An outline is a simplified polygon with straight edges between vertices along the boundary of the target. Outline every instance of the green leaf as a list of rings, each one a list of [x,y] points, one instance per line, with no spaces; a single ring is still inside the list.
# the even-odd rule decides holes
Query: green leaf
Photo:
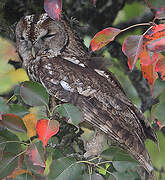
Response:
[[[30,110],[30,112],[36,114],[38,120],[39,119],[47,119],[48,118],[47,115],[47,110],[45,106],[34,106],[36,107],[31,107]]]
[[[5,148],[6,144],[5,141],[6,143],[6,139],[4,137],[0,136],[0,162],[2,160],[3,152]]]
[[[105,180],[105,178],[99,174],[97,173],[93,173],[91,177],[91,180]],[[85,180],[85,179],[84,178],[84,180]]]
[[[0,112],[3,113],[8,113],[9,112],[9,108],[5,101],[1,96],[0,98]]]
[[[162,92],[161,94],[160,92],[159,99],[160,102],[158,104],[154,105],[152,109],[152,113],[158,120],[161,124],[163,127],[165,124],[165,88]]]
[[[17,165],[17,161],[18,161],[16,156],[14,154],[10,153],[4,153],[3,155],[3,159],[1,160],[0,167],[0,179],[2,179],[7,176],[15,169]]]
[[[1,125],[9,129],[17,132],[21,132],[25,133],[26,131],[26,127],[24,125],[23,121],[19,116],[12,114],[3,114],[2,116]]]
[[[22,83],[20,90],[20,94],[25,103],[31,106],[38,106],[47,105],[49,102],[49,96],[46,90],[40,83],[29,81],[24,81],[26,82]]]
[[[48,177],[49,180],[75,180],[80,179],[78,180],[82,179],[84,170],[85,170],[85,165],[81,163],[76,163],[76,161],[75,159],[71,157],[66,157],[68,158],[61,158],[54,161],[51,167],[51,169],[50,173]]]
[[[101,153],[101,157],[102,157],[107,160],[116,161],[123,161],[134,162],[138,162],[131,157],[130,156],[129,154],[119,148],[120,147],[115,146],[111,146],[111,147],[107,149]]]
[[[0,131],[0,136],[4,138],[6,141],[6,145],[4,151],[7,152],[12,152],[10,153],[18,154],[20,151],[20,143],[18,142],[12,142],[15,141],[19,141],[18,137],[14,134],[6,129],[4,129]]]
[[[165,150],[165,138],[163,134],[161,133],[163,132],[157,131],[158,140],[160,149],[150,140],[147,140],[146,142],[146,146],[149,153],[154,167],[158,168],[160,171],[162,168],[165,169],[165,158],[164,154]],[[159,171],[156,171],[155,173],[157,177],[158,180],[160,175]],[[165,178],[165,174],[162,173],[162,179],[164,180]]]
[[[67,104],[62,104],[57,107],[56,110],[60,115],[60,116],[69,118],[69,122],[72,121],[70,122],[74,125],[78,125],[81,121],[82,123],[82,114],[77,107],[73,106],[74,105],[70,104],[65,103]]]
[[[117,180],[136,180],[140,179],[140,178],[137,172],[127,171],[129,172],[114,172],[111,174],[115,175],[113,176],[117,178]]]
[[[23,117],[24,116],[29,113],[28,109],[25,107],[21,105],[17,104],[11,104],[9,105],[10,111],[10,113],[15,114],[15,115]]]
[[[120,172],[124,172],[127,170],[133,169],[132,170],[139,164],[135,162],[121,161],[114,161],[112,162],[115,169]]]
[[[50,151],[53,153],[53,159],[58,159],[63,157],[64,156],[62,152],[58,149],[56,149],[56,148],[52,150],[52,149],[51,147],[50,150],[48,146],[46,149],[46,150],[49,149],[49,150]],[[53,136],[53,138],[54,138],[54,137]],[[51,137],[51,139],[52,139],[52,138]]]

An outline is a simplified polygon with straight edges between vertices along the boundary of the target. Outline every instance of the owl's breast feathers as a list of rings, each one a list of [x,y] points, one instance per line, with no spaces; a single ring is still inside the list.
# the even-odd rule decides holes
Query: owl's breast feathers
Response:
[[[144,141],[148,138],[152,139],[153,141],[157,143],[157,139],[156,135],[150,126],[146,121],[143,115],[127,97],[117,81],[110,72],[96,71],[90,68],[81,66],[68,61],[60,57],[50,58],[45,57],[41,57],[40,61],[34,64],[36,69],[34,70],[38,72],[36,79],[42,83],[49,93],[62,101],[71,103],[77,106],[82,112],[83,116],[83,120],[88,122],[104,132],[114,141],[121,147],[127,151],[145,167],[148,172],[153,170],[151,162],[147,151],[145,147]]]

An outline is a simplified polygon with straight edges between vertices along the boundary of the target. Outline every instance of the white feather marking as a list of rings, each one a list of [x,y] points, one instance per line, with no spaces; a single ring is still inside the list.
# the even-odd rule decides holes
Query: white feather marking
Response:
[[[70,86],[67,82],[62,80],[63,81],[60,81],[61,86],[66,90],[72,92],[74,91],[74,89],[70,87]]]
[[[104,77],[109,78],[109,77],[103,70],[95,69],[95,72]]]
[[[49,80],[54,84],[57,85],[59,84],[59,81],[54,79]]]
[[[49,71],[49,74],[52,75],[54,74],[53,71]]]
[[[85,67],[85,65],[78,60],[74,58],[66,57],[65,59],[71,62],[80,66]]]
[[[95,93],[96,91],[97,90],[93,89],[89,86],[86,90],[84,90],[81,88],[77,88],[78,92],[82,95],[86,96],[87,97]]]
[[[29,16],[25,16],[25,20],[30,21],[33,16],[31,15],[27,15]]]
[[[45,67],[45,68],[50,70],[51,68],[52,70],[51,64],[47,64],[43,66]]]
[[[41,19],[36,23],[38,24],[42,24],[44,20],[45,21],[48,17],[48,15],[49,14],[45,13],[41,15],[39,19]]]
[[[77,64],[83,67],[84,67],[86,66],[82,63]]]
[[[106,125],[102,126],[101,127],[102,131],[105,131],[103,132],[108,133],[109,127]]]

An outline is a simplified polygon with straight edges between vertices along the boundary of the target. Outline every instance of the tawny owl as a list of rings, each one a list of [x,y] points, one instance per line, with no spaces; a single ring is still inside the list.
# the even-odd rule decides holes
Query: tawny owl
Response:
[[[82,41],[77,34],[69,24],[69,23],[64,16],[60,21],[56,21],[49,18],[47,14],[43,14],[41,15],[32,15],[24,17],[20,20],[16,28],[16,38],[17,50],[21,58],[23,67],[26,69],[31,80],[40,82],[47,90],[50,95],[64,102],[72,103],[82,111],[83,116],[83,120],[105,133],[108,137],[129,153],[132,156],[150,173],[154,170],[148,153],[145,147],[144,141],[148,138],[152,139],[153,141],[157,143],[156,135],[143,115],[129,99],[128,99],[121,86],[112,73],[105,69],[94,68],[90,66],[91,59]]]

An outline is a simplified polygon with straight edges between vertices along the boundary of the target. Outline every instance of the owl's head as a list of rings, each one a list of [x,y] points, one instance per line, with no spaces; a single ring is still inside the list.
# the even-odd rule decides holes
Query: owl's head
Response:
[[[18,23],[16,27],[16,40],[17,50],[23,62],[23,65],[26,69],[26,65],[27,67],[29,61],[33,59],[42,54],[49,54],[51,57],[59,55],[61,52],[65,47],[68,41],[68,36],[63,23],[59,21],[57,21],[50,19],[46,13],[45,14],[39,15],[32,15],[23,17]]]

